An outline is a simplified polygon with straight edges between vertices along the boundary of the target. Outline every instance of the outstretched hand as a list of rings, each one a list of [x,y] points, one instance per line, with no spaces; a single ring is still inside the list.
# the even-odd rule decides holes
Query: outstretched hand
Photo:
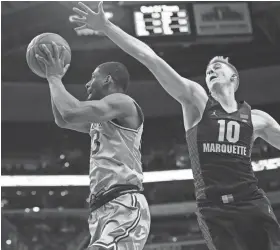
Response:
[[[82,17],[75,17],[75,16],[70,18],[70,21],[81,25],[82,23],[82,26],[75,28],[76,31],[81,30],[86,28],[101,32],[104,30],[106,23],[108,20],[105,15],[105,13],[103,9],[103,3],[101,0],[98,5],[98,12],[95,12],[88,7],[88,6],[81,2],[78,3],[82,10],[79,9],[75,7],[74,6],[73,11],[77,13],[77,14]]]
[[[61,49],[60,54],[58,47],[55,42],[52,42],[53,52],[53,56],[50,51],[46,45],[44,44],[40,45],[40,49],[46,56],[46,58],[42,57],[37,54],[36,53],[36,58],[44,64],[46,69],[46,78],[53,76],[57,77],[61,79],[65,74],[69,68],[70,64],[64,65],[65,61],[66,53],[64,45]]]

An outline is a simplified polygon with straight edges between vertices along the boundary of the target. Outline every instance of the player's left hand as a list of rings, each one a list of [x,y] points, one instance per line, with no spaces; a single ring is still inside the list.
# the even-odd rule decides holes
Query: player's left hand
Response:
[[[105,26],[106,28],[106,23],[108,23],[108,19],[105,14],[103,7],[103,3],[101,0],[98,5],[98,11],[96,12],[92,10],[85,4],[81,2],[78,3],[81,8],[82,9],[79,9],[75,7],[74,6],[73,11],[77,13],[80,16],[71,16],[70,18],[70,22],[73,22],[78,24],[82,24],[83,25],[74,29],[77,31],[82,30],[86,28],[90,29],[98,33],[99,32],[104,32]]]
[[[46,56],[46,58],[42,57],[37,54],[36,53],[36,58],[43,63],[44,63],[46,70],[46,77],[47,79],[52,76],[58,77],[58,78],[62,79],[62,78],[65,74],[69,68],[70,64],[64,65],[65,57],[66,56],[64,47],[63,46],[59,54],[59,51],[58,46],[53,42],[52,41],[53,52],[53,56],[52,54],[46,45],[40,45],[40,49]]]

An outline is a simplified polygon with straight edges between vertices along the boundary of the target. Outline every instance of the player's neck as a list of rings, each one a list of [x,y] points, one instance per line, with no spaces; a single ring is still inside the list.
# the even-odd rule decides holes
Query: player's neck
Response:
[[[222,107],[228,112],[233,112],[237,110],[238,109],[238,105],[236,99],[235,101],[235,96],[233,91],[229,89],[220,89],[220,91],[216,91],[211,94],[214,99],[219,102]]]

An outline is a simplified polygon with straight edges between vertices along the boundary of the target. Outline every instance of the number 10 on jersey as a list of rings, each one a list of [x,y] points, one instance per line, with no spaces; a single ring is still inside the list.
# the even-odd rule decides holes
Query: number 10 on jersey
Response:
[[[227,141],[233,143],[237,143],[235,142],[239,141],[240,133],[240,125],[238,122],[234,121],[230,121],[226,123],[226,121],[224,120],[218,120],[219,125],[219,132],[218,141],[223,142],[225,141],[225,136],[227,140]]]

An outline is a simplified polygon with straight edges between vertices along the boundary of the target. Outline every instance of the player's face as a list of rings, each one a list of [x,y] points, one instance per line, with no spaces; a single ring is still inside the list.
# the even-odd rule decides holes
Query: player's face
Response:
[[[90,80],[85,86],[87,91],[88,97],[87,99],[90,100],[98,100],[102,98],[103,98],[102,89],[104,78],[100,73],[98,68],[92,73],[92,77]]]
[[[215,90],[215,88],[223,88],[230,85],[231,83],[231,78],[234,73],[230,67],[223,63],[217,62],[208,66],[206,72],[206,82],[207,86],[210,91]]]

